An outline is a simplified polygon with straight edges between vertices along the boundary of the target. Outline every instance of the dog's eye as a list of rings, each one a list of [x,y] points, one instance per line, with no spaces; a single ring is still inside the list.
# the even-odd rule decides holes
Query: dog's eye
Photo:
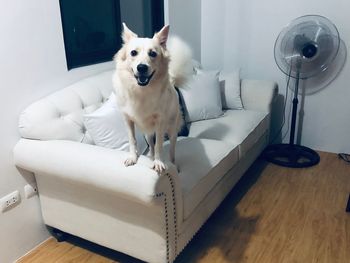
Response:
[[[148,54],[149,54],[150,57],[155,58],[157,55],[158,54],[154,51],[150,50]]]
[[[132,50],[130,53],[132,57],[133,55],[133,57],[137,55],[139,53],[135,50]]]

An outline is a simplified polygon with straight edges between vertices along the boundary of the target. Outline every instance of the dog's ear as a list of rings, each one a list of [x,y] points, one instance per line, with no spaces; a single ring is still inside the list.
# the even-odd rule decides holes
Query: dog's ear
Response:
[[[168,38],[169,30],[169,25],[165,25],[159,32],[154,35],[153,39],[156,39],[159,43],[161,46],[166,47],[166,43]]]
[[[123,27],[123,31],[122,36],[123,42],[126,43],[131,39],[133,38],[137,38],[138,36],[127,27],[125,23],[122,23]]]

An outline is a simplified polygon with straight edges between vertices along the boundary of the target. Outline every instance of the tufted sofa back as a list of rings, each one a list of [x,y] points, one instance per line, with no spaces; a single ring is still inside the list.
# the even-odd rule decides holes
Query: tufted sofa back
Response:
[[[113,69],[84,79],[33,103],[22,112],[19,119],[19,127],[20,135],[24,138],[42,140],[57,140],[62,139],[75,141],[92,144],[93,142],[86,130],[83,123],[83,118],[84,114],[91,113],[102,105],[108,98],[112,91],[112,79]]]

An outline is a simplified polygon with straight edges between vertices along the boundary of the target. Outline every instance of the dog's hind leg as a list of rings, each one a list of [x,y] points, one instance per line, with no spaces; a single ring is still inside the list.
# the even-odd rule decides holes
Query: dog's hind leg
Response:
[[[170,128],[168,132],[170,144],[169,153],[170,160],[174,165],[175,163],[175,149],[177,138],[177,134],[176,130],[172,129],[171,131]]]
[[[154,160],[154,134],[147,134],[146,137],[147,142],[150,148],[150,150],[148,154],[149,157],[153,160]]]
[[[128,158],[124,161],[124,165],[126,166],[130,166],[135,164],[136,163],[138,158],[137,153],[137,149],[135,133],[135,126],[133,121],[131,120],[126,116],[125,117],[129,141],[129,151],[130,153]]]

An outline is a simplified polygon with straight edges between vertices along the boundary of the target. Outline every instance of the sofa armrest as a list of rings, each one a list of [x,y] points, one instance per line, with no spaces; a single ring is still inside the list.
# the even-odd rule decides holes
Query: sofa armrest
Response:
[[[103,191],[107,191],[122,198],[130,200],[147,205],[154,205],[155,200],[164,193],[176,199],[176,209],[182,210],[182,199],[180,182],[176,167],[169,163],[168,168],[164,174],[160,176],[151,168],[152,162],[149,158],[141,155],[136,165],[125,167],[123,162],[129,153],[120,151],[77,142],[62,140],[53,140],[45,141],[25,139],[20,139],[14,149],[14,161],[17,166],[29,171],[34,172],[36,176],[50,176],[73,183],[83,185],[87,187],[99,188]]]
[[[278,88],[277,83],[272,81],[262,80],[249,80],[245,79],[241,81],[241,96],[244,109],[260,111],[271,112],[271,106],[273,102],[276,98],[278,93]]]

